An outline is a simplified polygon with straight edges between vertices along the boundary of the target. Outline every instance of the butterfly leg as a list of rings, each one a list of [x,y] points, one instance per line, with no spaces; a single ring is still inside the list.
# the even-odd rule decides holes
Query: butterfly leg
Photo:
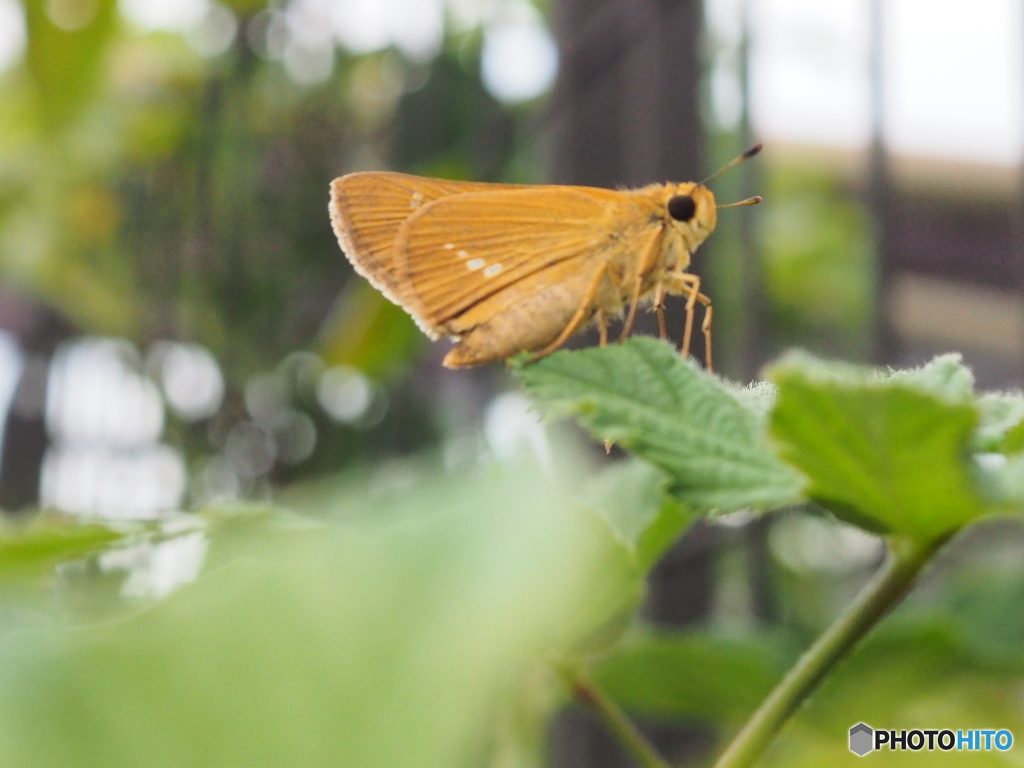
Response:
[[[712,341],[711,328],[713,309],[710,298],[700,293],[698,299],[705,307],[705,312],[702,324],[702,329],[705,339],[705,364],[707,371],[713,372],[712,351]]]
[[[659,326],[659,335],[661,340],[667,340],[667,334],[664,311],[664,304],[665,290],[663,285],[659,284],[656,291],[653,308],[656,312]]]
[[[711,327],[713,311],[711,299],[699,291],[701,281],[698,276],[687,273],[677,273],[672,276],[679,285],[680,292],[688,294],[686,305],[686,320],[681,353],[684,358],[688,356],[692,332],[695,306],[698,301],[706,308],[701,328],[705,338],[705,366],[709,371],[713,370],[712,360]]]
[[[643,286],[643,280],[654,264],[661,241],[661,234],[660,229],[652,239],[639,264],[631,298],[630,308],[622,329],[619,340],[621,342],[628,338],[634,321]]]
[[[607,262],[603,262],[598,269],[588,288],[579,308],[569,323],[556,339],[543,349],[526,360],[524,364],[529,364],[550,354],[558,349],[579,328],[592,304],[607,268]]]
[[[643,275],[639,274],[636,279],[629,310],[619,338],[620,342],[624,341],[629,335],[635,318],[636,310],[641,292]]]
[[[608,340],[607,320],[603,310],[597,310],[596,314],[599,333],[599,347],[606,347]],[[604,447],[606,454],[610,454],[611,449],[613,444],[612,441],[604,441]]]
[[[699,294],[700,278],[695,275],[685,274],[680,274],[678,278],[688,296],[685,306],[686,317],[682,342],[681,353],[684,358],[688,356],[691,340],[695,305]]]

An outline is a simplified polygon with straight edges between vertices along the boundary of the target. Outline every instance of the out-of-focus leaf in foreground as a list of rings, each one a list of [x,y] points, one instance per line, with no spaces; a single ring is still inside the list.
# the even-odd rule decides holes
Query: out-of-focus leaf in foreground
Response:
[[[71,518],[43,515],[26,522],[4,521],[0,528],[0,591],[26,586],[45,578],[58,563],[84,556],[101,549],[122,538],[123,533],[98,523],[84,523]]]
[[[667,472],[671,479],[670,493],[698,511],[712,510],[731,511],[747,507],[768,508],[799,500],[801,481],[797,473],[776,458],[768,447],[756,409],[714,377],[683,361],[669,343],[637,336],[623,344],[555,354],[519,369],[518,374],[541,409],[550,416],[574,416],[599,439],[613,441]]]
[[[661,556],[696,518],[696,513],[685,505],[669,497],[665,492],[670,480],[663,471],[641,460],[612,464],[586,485],[585,503],[605,519],[616,533],[635,554],[638,566],[645,571],[653,566]]]
[[[227,548],[212,539],[206,574],[163,601],[124,619],[72,631],[27,631],[9,636],[0,650],[0,764],[28,768],[63,765],[79,768],[322,766],[478,766],[493,744],[495,714],[509,709],[527,680],[535,680],[544,659],[557,658],[639,598],[640,578],[633,557],[598,516],[534,473],[492,473],[484,477],[444,478],[379,502],[390,514],[340,523],[286,526],[273,536],[232,525]]]
[[[809,495],[840,517],[869,529],[933,538],[955,530],[985,512],[975,488],[969,451],[979,416],[969,397],[968,373],[949,358],[940,358],[916,372],[880,376],[868,369],[822,362],[795,353],[774,366],[769,374],[778,387],[778,399],[772,412],[772,433],[779,442],[782,455],[810,478]]]

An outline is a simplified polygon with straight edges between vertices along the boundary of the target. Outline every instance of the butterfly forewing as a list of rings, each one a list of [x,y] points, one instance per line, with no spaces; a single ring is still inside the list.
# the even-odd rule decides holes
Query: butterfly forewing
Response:
[[[528,189],[476,192],[446,197],[422,208],[404,222],[396,239],[395,267],[406,292],[403,298],[408,309],[426,323],[453,331],[450,321],[491,296],[521,282],[532,275],[561,265],[569,276],[587,268],[580,261],[590,259],[597,263],[610,242],[606,220],[621,201],[621,193],[591,188],[533,187]]]
[[[520,185],[506,185],[433,179],[392,172],[358,172],[341,177],[332,182],[330,209],[332,224],[342,249],[357,271],[393,302],[404,305],[404,286],[395,271],[394,248],[395,238],[402,223],[422,207],[445,196],[496,189],[518,189]],[[437,329],[423,329],[432,335],[438,335]]]

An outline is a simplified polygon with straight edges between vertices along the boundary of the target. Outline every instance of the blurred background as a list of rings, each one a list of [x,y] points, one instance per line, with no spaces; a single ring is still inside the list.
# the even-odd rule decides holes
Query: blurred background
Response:
[[[355,277],[334,241],[324,212],[327,183],[347,171],[387,168],[452,178],[619,186],[702,177],[757,139],[767,151],[714,184],[722,201],[758,193],[768,200],[761,208],[728,211],[695,262],[716,301],[717,358],[723,373],[746,381],[781,350],[797,344],[826,355],[907,366],[952,348],[963,353],[984,386],[1016,386],[1024,375],[1022,147],[1024,143],[1024,18],[1017,2],[985,0],[964,19],[953,4],[890,0],[725,0],[654,2],[558,0],[295,0],[288,2],[181,0],[0,0],[0,412],[3,416],[0,506],[11,511],[39,505],[80,513],[133,516],[220,499],[268,498],[275,489],[378,459],[441,445],[454,463],[474,456],[487,404],[508,385],[500,366],[452,374],[437,365],[446,344],[429,345],[405,315]],[[682,315],[676,304],[670,330],[679,335]]]
[[[967,8],[950,0],[136,0],[0,0],[0,507],[12,514],[43,508],[89,517],[141,520],[238,500],[315,505],[338,478],[366,475],[383,484],[403,482],[403,458],[435,451],[447,468],[468,465],[525,441],[546,450],[543,434],[501,365],[455,373],[439,366],[448,344],[429,344],[406,316],[354,275],[332,236],[326,205],[330,179],[349,171],[389,169],[448,178],[619,186],[701,178],[758,140],[766,151],[712,185],[723,203],[761,193],[765,205],[726,212],[694,263],[716,303],[716,358],[720,372],[746,382],[783,349],[799,345],[826,356],[904,366],[960,350],[984,387],[1020,387],[1024,378],[1024,6],[1009,0],[979,0]],[[797,512],[698,526],[656,569],[645,611],[648,621],[669,627],[710,626],[741,633],[752,626],[788,627],[811,637],[879,561],[879,542]],[[991,554],[1021,534],[1007,526],[979,532],[962,551],[983,582],[1015,595],[1024,575],[1014,559]],[[616,765],[613,751],[586,717],[568,714],[553,737],[563,765]],[[697,721],[684,728],[651,726],[680,753],[706,757],[714,737]],[[1019,718],[1016,688],[999,701]],[[669,328],[678,339],[683,317],[676,303]],[[1006,649],[1024,637],[1010,627]]]

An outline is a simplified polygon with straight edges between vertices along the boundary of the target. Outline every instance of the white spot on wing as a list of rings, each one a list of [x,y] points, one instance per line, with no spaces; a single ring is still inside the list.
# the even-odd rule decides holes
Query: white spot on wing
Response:
[[[446,250],[450,250],[454,249],[454,245],[451,243],[447,243],[442,247]]]
[[[483,272],[483,275],[488,278],[492,277],[500,273],[503,268],[502,264],[498,263],[487,267]]]
[[[409,204],[409,208],[416,208],[420,206],[424,198],[423,194],[417,191],[412,194]]]
[[[460,250],[456,254],[458,258],[463,259],[467,258],[470,254],[468,252],[464,250]]]
[[[485,260],[480,258],[469,260],[466,265],[468,269],[472,271],[477,270],[485,266]]]

